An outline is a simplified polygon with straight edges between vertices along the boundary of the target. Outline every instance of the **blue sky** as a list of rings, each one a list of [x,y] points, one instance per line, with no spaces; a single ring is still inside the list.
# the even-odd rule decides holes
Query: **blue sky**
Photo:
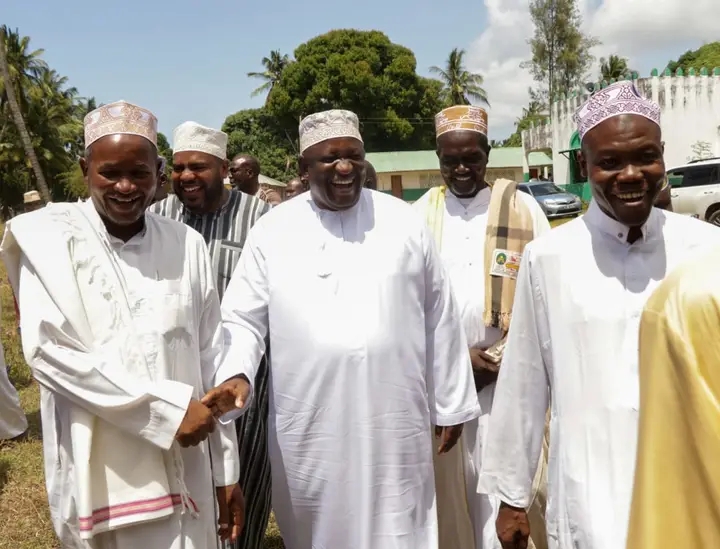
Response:
[[[468,68],[483,75],[490,100],[490,137],[507,138],[528,100],[527,90],[534,82],[518,64],[531,56],[527,42],[533,31],[526,0],[475,0],[459,5],[430,0],[367,0],[353,5],[317,0],[234,1],[226,0],[123,0],[112,2],[81,0],[0,0],[2,17],[0,21],[32,38],[32,47],[45,49],[45,60],[85,96],[95,96],[101,103],[124,99],[148,108],[158,116],[161,131],[171,139],[172,129],[188,119],[219,128],[227,115],[242,109],[260,106],[264,98],[250,98],[250,92],[261,83],[246,76],[247,72],[261,70],[260,60],[275,48],[290,55],[298,45],[319,34],[338,28],[377,29],[416,53],[419,74],[427,75],[430,65],[442,65],[452,47],[468,49]],[[720,0],[695,0],[690,10],[686,0],[576,0],[585,18],[584,29],[603,42],[593,53],[598,57],[614,54],[629,58],[630,66],[646,77],[654,66],[661,70],[668,61],[717,37]]]
[[[260,60],[275,48],[291,55],[296,46],[317,35],[335,28],[379,29],[388,34],[391,40],[411,48],[417,56],[419,73],[426,73],[429,66],[442,63],[452,47],[467,47],[479,34],[485,25],[483,2],[474,2],[461,17],[435,0],[366,0],[354,7],[318,0],[233,1],[207,0],[203,2],[186,0],[128,0],[117,2],[103,2],[84,0],[0,0],[2,4],[2,22],[32,38],[32,47],[45,49],[45,58],[51,67],[67,77],[83,96],[95,96],[101,103],[124,99],[151,109],[158,117],[161,131],[171,138],[172,129],[187,119],[219,128],[226,116],[241,109],[260,106],[264,98],[251,98],[249,93],[261,83],[246,76],[247,72],[261,70]],[[412,13],[412,24],[407,23]]]

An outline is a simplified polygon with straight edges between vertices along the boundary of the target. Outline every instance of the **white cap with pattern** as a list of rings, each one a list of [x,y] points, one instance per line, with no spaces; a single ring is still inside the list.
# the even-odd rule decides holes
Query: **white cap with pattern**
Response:
[[[139,135],[147,139],[157,146],[157,118],[148,110],[124,101],[120,101],[101,106],[88,114],[84,119],[85,149],[99,139],[108,135],[123,134]]]
[[[224,132],[207,127],[191,121],[187,121],[178,126],[173,133],[173,153],[189,151],[197,151],[209,154],[223,160],[227,159],[227,151],[228,135]]]
[[[357,139],[362,142],[363,141],[359,130],[359,121],[357,115],[351,111],[335,109],[321,112],[310,115],[304,118],[299,124],[300,154],[308,148],[316,144],[329,139],[343,137],[348,137]]]

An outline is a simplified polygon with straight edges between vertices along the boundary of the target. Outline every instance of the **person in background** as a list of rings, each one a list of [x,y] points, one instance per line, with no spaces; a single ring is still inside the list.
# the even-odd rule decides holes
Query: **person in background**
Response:
[[[285,193],[286,201],[305,192],[309,189],[308,188],[304,181],[300,177],[296,177],[291,180],[287,183],[287,187]]]
[[[480,414],[458,309],[430,234],[409,205],[384,194],[365,189],[365,153],[357,116],[349,111],[333,110],[310,115],[300,123],[300,173],[309,180],[310,191],[269,212],[253,227],[222,303],[227,352],[223,361],[247,367],[246,377],[253,380],[268,334],[271,351],[270,448],[273,482],[273,509],[287,549],[335,548],[372,549],[437,549],[437,524],[433,470],[433,447],[444,454],[456,444],[464,424]],[[204,402],[219,414],[233,410],[236,394],[225,398],[222,389],[208,394]],[[430,425],[442,426],[440,440],[433,442]],[[244,387],[240,400],[244,402],[251,387]]]
[[[186,224],[201,234],[209,249],[215,286],[222,300],[244,247],[249,230],[270,209],[269,205],[256,197],[236,190],[228,190],[223,183],[227,173],[227,135],[223,132],[192,122],[185,122],[175,129],[173,135],[173,164],[172,181],[174,193],[151,207],[150,211]],[[240,486],[248,495],[245,528],[234,546],[238,549],[261,549],[270,512],[270,476],[267,443],[268,390],[268,372],[266,362],[263,358],[254,381],[255,394],[250,411],[236,422],[240,451]]]
[[[91,196],[86,202],[51,204],[40,210],[19,216],[7,223],[0,251],[20,306],[24,355],[40,386],[46,480],[53,523],[62,547],[77,549],[133,549],[139,547],[161,547],[171,549],[216,547],[218,535],[229,540],[237,537],[243,521],[242,493],[236,483],[239,472],[236,435],[231,426],[217,425],[210,410],[199,399],[220,380],[235,378],[238,372],[229,364],[219,370],[219,359],[223,352],[219,303],[212,279],[206,246],[198,234],[178,223],[144,212],[155,193],[159,167],[156,142],[157,120],[151,112],[126,102],[115,102],[90,112],[85,119],[85,157],[79,161]]]
[[[370,162],[366,160],[366,174],[365,187],[372,190],[377,190],[378,182],[378,177],[376,171],[374,167]]]
[[[153,198],[153,204],[158,202],[167,198],[168,194],[166,187],[168,181],[166,173],[166,167],[167,163],[166,159],[162,156],[158,156],[158,160],[160,161],[160,170],[159,172],[157,189]]]
[[[259,176],[261,172],[260,162],[255,157],[245,154],[238,154],[232,160],[229,165],[229,177],[231,185],[234,189],[253,196],[257,196],[260,190]]]
[[[548,405],[550,412],[547,530],[549,547],[584,549],[616,549],[625,547],[633,482],[639,401],[638,388],[638,335],[640,315],[647,299],[663,278],[695,250],[720,241],[720,229],[703,222],[653,207],[665,177],[659,105],[642,97],[633,82],[621,81],[593,94],[575,115],[581,141],[580,166],[591,185],[593,198],[586,213],[527,244],[518,277],[512,323],[491,413],[481,481],[484,488],[502,500],[496,527],[503,549],[522,547],[530,532],[526,510],[532,496],[532,484],[543,441]]]
[[[668,211],[673,211],[672,201],[671,194],[671,187],[669,181],[666,176],[662,187],[655,202],[655,206],[661,209]]]
[[[43,208],[45,204],[40,195],[38,191],[33,191],[25,192],[23,197],[24,205],[24,212],[31,212]]]
[[[280,204],[283,200],[283,195],[281,190],[275,187],[268,185],[262,184],[258,193],[256,196],[262,200],[273,206]]]
[[[497,499],[478,491],[478,478],[480,473],[488,419],[491,410],[501,353],[492,358],[487,350],[503,341],[509,329],[517,268],[527,242],[551,229],[547,219],[536,200],[516,190],[517,184],[507,180],[496,180],[491,188],[486,182],[485,176],[490,153],[486,110],[473,106],[453,106],[436,115],[437,153],[444,185],[430,190],[413,205],[433,232],[460,308],[482,414],[466,425],[460,442],[450,453],[435,458],[435,469],[441,547],[489,549],[500,546],[494,526],[499,504]],[[501,253],[506,259],[502,271],[495,267]],[[538,514],[538,534],[542,533],[543,508]],[[541,536],[539,547],[547,546]]]

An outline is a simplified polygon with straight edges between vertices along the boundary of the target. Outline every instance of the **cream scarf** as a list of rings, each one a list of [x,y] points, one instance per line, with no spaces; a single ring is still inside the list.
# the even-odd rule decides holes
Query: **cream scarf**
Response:
[[[509,180],[499,179],[490,185],[491,189],[484,257],[485,271],[485,311],[483,320],[486,326],[500,328],[505,334],[509,330],[516,283],[516,279],[490,275],[495,249],[507,250],[522,254],[526,244],[532,240],[534,235],[532,214],[516,193],[517,183]],[[443,227],[447,187],[443,186],[431,188],[427,213],[427,223],[433,233],[440,250],[442,243]]]
[[[78,341],[76,351],[98,356],[97,364],[123,364],[139,383],[153,383],[155,372],[149,369],[134,330],[124,279],[105,235],[98,230],[86,213],[84,204],[56,203],[36,212],[19,216],[7,223],[0,250],[13,288],[18,296],[20,259],[23,254],[34,268],[40,280],[74,332],[66,341]],[[182,458],[176,442],[169,452],[165,452],[93,415],[80,406],[72,406],[70,411],[72,451],[75,471],[74,500],[80,539],[90,539],[96,534],[169,516],[179,504],[195,513],[184,483]],[[38,349],[29,350],[25,357],[32,368]]]

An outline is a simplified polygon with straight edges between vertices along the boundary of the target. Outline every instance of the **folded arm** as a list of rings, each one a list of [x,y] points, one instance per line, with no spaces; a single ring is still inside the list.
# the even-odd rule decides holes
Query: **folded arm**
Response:
[[[54,303],[24,256],[20,265],[19,288],[19,304],[23,351],[37,381],[47,389],[67,399],[107,422],[129,433],[143,438],[162,449],[169,448],[182,421],[193,393],[193,386],[170,380],[145,381],[133,376],[117,358],[117,349],[89,349],[80,342],[71,325]]]

